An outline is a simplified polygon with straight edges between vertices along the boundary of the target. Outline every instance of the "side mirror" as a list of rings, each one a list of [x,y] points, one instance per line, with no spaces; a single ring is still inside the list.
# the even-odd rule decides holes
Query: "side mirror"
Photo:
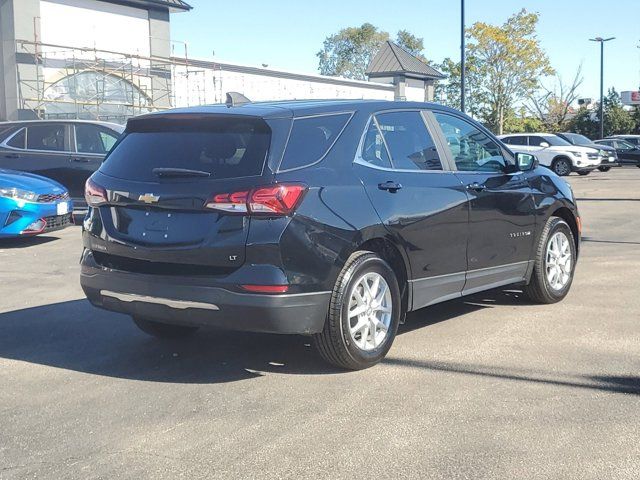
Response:
[[[541,147],[546,148],[550,147],[550,144],[547,142],[541,142],[540,145]]]
[[[538,166],[538,162],[537,158],[533,155],[525,153],[516,153],[515,157],[518,167],[520,171],[530,171],[534,169]]]

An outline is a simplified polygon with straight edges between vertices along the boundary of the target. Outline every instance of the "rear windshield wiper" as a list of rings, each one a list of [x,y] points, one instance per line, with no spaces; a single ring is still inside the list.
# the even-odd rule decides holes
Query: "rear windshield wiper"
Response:
[[[210,177],[211,173],[209,172],[198,170],[175,168],[154,168],[152,171],[156,176],[161,177]]]

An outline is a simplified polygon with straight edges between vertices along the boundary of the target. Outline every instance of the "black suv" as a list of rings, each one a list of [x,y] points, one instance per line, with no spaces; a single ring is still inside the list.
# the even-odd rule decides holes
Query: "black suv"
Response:
[[[84,204],[84,185],[89,176],[98,169],[108,151],[115,143],[124,129],[119,125],[105,122],[74,120],[37,120],[33,121],[0,122],[0,168],[24,171],[41,175],[55,180],[67,188],[75,204]]]
[[[97,307],[129,314],[143,331],[161,337],[183,336],[205,325],[252,331],[311,335],[322,357],[339,366],[353,370],[373,365],[385,356],[407,311],[473,293],[519,282],[533,300],[548,304],[563,299],[571,286],[579,246],[580,222],[573,194],[568,184],[526,154],[515,155],[479,124],[455,110],[433,104],[377,101],[301,101],[190,108],[146,115],[130,120],[124,134],[97,172],[87,181],[86,198],[90,208],[84,224],[81,284],[89,300]]]

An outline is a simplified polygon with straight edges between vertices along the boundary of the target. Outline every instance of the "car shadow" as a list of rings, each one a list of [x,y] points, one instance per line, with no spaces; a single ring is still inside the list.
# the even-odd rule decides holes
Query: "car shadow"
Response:
[[[30,236],[11,238],[0,239],[0,249],[8,249],[25,248],[45,244],[59,239],[59,238],[50,236],[39,235],[37,236]]]
[[[323,362],[313,348],[310,337],[261,334],[204,329],[188,339],[164,341],[150,337],[138,330],[127,316],[96,309],[85,300],[75,300],[60,303],[0,313],[0,357],[15,360],[97,375],[148,382],[210,384],[231,382],[258,378],[266,374],[312,375],[349,374]],[[501,289],[443,303],[408,314],[407,322],[398,329],[401,335],[479,310],[500,305],[516,305],[525,303],[521,291]],[[490,376],[512,380],[539,382],[583,388],[593,388],[589,385],[578,382],[561,382],[512,373],[491,374],[476,366],[461,366],[431,362],[416,362],[391,356],[383,362],[388,365],[448,371],[454,373]],[[640,380],[635,377],[594,377],[586,381],[596,382],[595,389],[640,394]]]

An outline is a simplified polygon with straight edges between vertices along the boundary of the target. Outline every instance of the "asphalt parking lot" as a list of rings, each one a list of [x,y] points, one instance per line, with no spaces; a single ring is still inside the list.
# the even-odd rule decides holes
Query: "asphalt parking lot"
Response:
[[[640,168],[626,168],[569,179],[579,200],[584,226],[584,242],[572,290],[565,302],[550,306],[530,305],[517,290],[497,290],[421,310],[411,315],[384,363],[366,371],[344,373],[325,367],[305,338],[207,331],[181,342],[159,342],[138,331],[127,317],[94,309],[84,300],[79,284],[80,229],[76,226],[51,236],[0,243],[0,479],[21,478],[328,478],[481,478],[638,479],[640,459]]]

